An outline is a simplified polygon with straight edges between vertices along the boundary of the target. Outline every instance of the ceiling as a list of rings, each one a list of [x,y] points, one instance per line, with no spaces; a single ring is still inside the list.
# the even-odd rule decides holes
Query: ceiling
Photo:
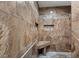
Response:
[[[69,1],[38,1],[38,4],[40,8],[43,7],[51,7],[64,6],[70,6],[71,4],[71,2]]]

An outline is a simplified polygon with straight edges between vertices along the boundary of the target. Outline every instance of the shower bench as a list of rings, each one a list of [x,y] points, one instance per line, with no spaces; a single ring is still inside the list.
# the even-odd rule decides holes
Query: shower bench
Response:
[[[38,55],[38,51],[39,49],[43,49],[43,54],[45,55],[46,54],[46,50],[47,46],[50,46],[50,41],[39,41],[37,44],[37,53]]]

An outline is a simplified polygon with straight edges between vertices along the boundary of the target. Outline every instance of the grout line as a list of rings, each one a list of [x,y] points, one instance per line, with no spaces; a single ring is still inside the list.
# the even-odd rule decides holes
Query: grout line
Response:
[[[22,58],[27,54],[30,49],[34,46],[37,41],[37,39],[31,46],[21,57]]]

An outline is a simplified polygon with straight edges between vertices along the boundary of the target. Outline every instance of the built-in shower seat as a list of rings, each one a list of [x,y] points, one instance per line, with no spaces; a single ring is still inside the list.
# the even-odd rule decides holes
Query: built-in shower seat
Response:
[[[45,56],[46,52],[46,49],[49,45],[50,47],[50,41],[39,41],[37,44],[37,52],[38,54],[38,50],[43,49],[43,51],[42,51]]]

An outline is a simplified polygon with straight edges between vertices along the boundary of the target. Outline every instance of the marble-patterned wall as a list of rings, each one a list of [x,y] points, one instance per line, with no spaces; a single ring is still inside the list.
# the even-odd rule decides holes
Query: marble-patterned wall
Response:
[[[37,28],[35,26],[35,22],[38,18],[38,12],[34,4],[34,2],[29,1],[31,2],[26,1],[28,2],[21,1],[7,2],[8,1],[4,2],[5,1],[1,2],[0,3],[0,57],[16,57],[21,54],[21,56],[23,52],[28,49],[28,46],[36,40],[35,38],[37,37]],[[24,48],[26,48],[27,46],[27,49]]]
[[[38,29],[39,35],[38,33],[39,37],[39,41],[42,40],[46,40],[51,41],[51,44],[50,49],[53,51],[71,51],[71,22],[70,24],[71,18],[70,19],[71,11],[71,7],[70,6],[64,7],[66,6],[62,7],[58,7],[50,8],[52,7],[46,8],[40,8],[39,12],[40,10],[40,17],[38,22],[39,26]],[[45,25],[50,25],[47,27],[43,26]],[[53,26],[50,26],[51,25]]]
[[[73,49],[72,47],[73,52],[72,53],[72,57],[79,57],[79,25],[78,27],[79,23],[79,2],[77,1],[73,1],[71,5],[72,7],[72,38],[73,40],[72,41],[72,45]]]

